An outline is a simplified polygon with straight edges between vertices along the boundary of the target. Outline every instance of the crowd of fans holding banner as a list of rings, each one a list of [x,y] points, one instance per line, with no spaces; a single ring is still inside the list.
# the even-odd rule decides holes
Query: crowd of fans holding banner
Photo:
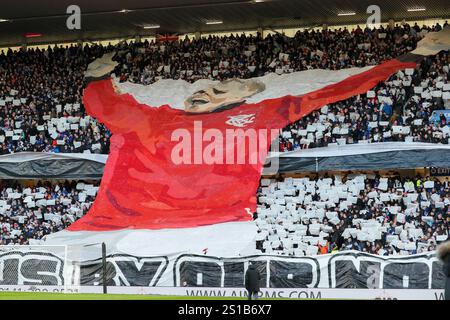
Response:
[[[120,80],[147,85],[162,79],[181,79],[191,82],[201,79],[224,80],[230,78],[252,78],[274,72],[280,74],[312,69],[338,70],[343,68],[372,66],[412,51],[426,32],[439,31],[443,26],[424,27],[404,25],[391,29],[370,29],[314,31],[298,32],[293,39],[277,33],[266,37],[237,35],[160,43],[147,41],[106,46],[92,45],[81,47],[38,49],[16,52],[8,51],[0,56],[0,154],[27,152],[94,153],[109,154],[110,131],[87,114],[82,103],[83,79],[87,65],[107,52],[117,51],[116,60],[120,63],[114,72]],[[448,236],[450,196],[450,182],[417,178],[410,181],[398,176],[384,177],[377,175],[348,175],[343,176],[288,179],[281,181],[262,180],[256,222],[260,230],[257,248],[264,252],[288,255],[307,255],[353,249],[381,255],[416,253],[433,250],[438,242]],[[450,91],[449,54],[445,51],[435,58],[426,59],[418,69],[401,71],[366,94],[325,107],[286,128],[282,134],[280,151],[287,151],[341,144],[392,141],[416,141],[448,144],[450,132],[449,121],[444,114],[432,113],[447,108]],[[30,187],[4,181],[0,193],[0,244],[27,244],[32,240],[63,229],[87,212],[95,197],[96,185],[73,182],[58,183],[40,182]]]
[[[425,59],[417,70],[409,70],[401,71],[366,94],[327,106],[318,111],[311,114],[284,129],[280,141],[280,150],[284,152],[303,149],[358,143],[394,142],[420,142],[448,144],[450,135],[450,114],[446,115],[442,112],[450,107],[450,58],[448,52],[443,52],[436,57]]]
[[[98,188],[98,182],[94,182],[90,184],[72,181],[57,183],[48,181],[44,182],[40,181],[30,186],[25,186],[15,181],[1,181],[0,194],[0,245],[5,245],[18,244],[23,245],[30,244],[30,240],[39,240],[46,235],[63,230],[86,213],[93,202]]]
[[[101,56],[105,48],[98,46],[87,46],[83,48],[72,47],[68,48],[48,48],[48,50],[32,50],[15,52],[9,51],[0,55],[0,154],[14,153],[27,151],[32,152],[47,152],[80,153],[87,151],[94,153],[109,153],[109,132],[105,127],[86,115],[81,102],[84,72],[88,63],[96,57]]]
[[[263,39],[259,33],[255,36],[233,35],[226,37],[211,36],[206,38],[161,44],[150,42],[137,43],[129,48],[124,48],[119,59],[121,65],[119,72],[122,81],[149,84],[161,79],[181,79],[191,82],[201,79],[222,80],[233,78],[248,78],[262,76],[268,73],[288,73],[312,69],[323,69],[334,70],[352,67],[363,67],[377,64],[402,55],[414,49],[418,41],[424,36],[424,32],[441,30],[442,26],[424,27],[404,25],[391,29],[382,28],[378,29],[360,28],[351,31],[344,28],[332,31],[300,31],[292,38],[277,34],[269,35]]]
[[[28,50],[16,52],[9,51],[0,55],[0,154],[23,152],[109,153],[109,130],[85,114],[82,103],[83,77],[88,64],[105,53],[113,51],[118,53],[116,58],[120,63],[115,72],[120,81],[128,81],[143,84],[150,84],[161,79],[183,79],[191,82],[202,79],[222,80],[235,77],[242,78],[255,77],[274,72],[280,74],[312,69],[337,69],[375,65],[413,50],[425,32],[440,30],[443,26],[438,25],[431,27],[410,26],[406,24],[392,29],[357,29],[350,31],[344,28],[333,31],[299,31],[292,39],[277,33],[266,37],[237,35],[160,43],[147,41],[105,46],[93,45]],[[330,131],[317,132],[316,138],[312,140],[297,134],[309,124],[318,124],[322,114],[317,113],[290,127],[281,147],[285,150],[327,145],[343,138],[348,143],[364,140],[377,141],[405,139],[405,134],[393,133],[391,137],[386,136],[385,126],[369,127],[374,121],[367,116],[377,117],[377,121],[390,121],[392,127],[396,122],[400,127],[405,122],[402,117],[429,122],[429,110],[442,108],[432,96],[432,106],[428,106],[429,97],[411,101],[411,87],[403,86],[405,79],[400,79],[402,86],[394,86],[396,93],[387,92],[372,98],[362,97],[345,101],[329,107],[328,114],[335,116],[329,120]],[[434,81],[439,77],[448,77],[448,53],[431,65],[423,66],[427,70],[422,74],[414,73],[413,80]],[[435,127],[431,125],[428,130],[411,128],[415,140],[448,143],[446,135],[435,135]],[[346,134],[346,125],[356,121],[356,129]],[[399,95],[410,102],[403,112]],[[391,91],[392,84],[387,82],[378,90]],[[336,135],[337,127],[343,134]],[[381,102],[380,96],[387,98]]]
[[[265,253],[293,256],[324,254],[345,250],[355,250],[378,255],[406,255],[420,253],[434,250],[438,244],[448,239],[450,223],[450,182],[448,178],[442,181],[428,177],[424,178],[418,176],[411,178],[401,176],[397,173],[382,176],[378,173],[368,174],[349,174],[344,175],[322,176],[296,178],[262,179],[258,195],[258,208],[254,218],[259,229],[255,248]]]
[[[354,174],[349,173],[342,175],[320,176],[293,178],[262,179],[258,194],[258,207],[254,217],[259,230],[255,247],[265,253],[295,256],[322,254],[345,250],[356,250],[380,255],[412,254],[435,250],[437,244],[448,239],[450,223],[450,182],[448,178],[442,180],[425,177],[406,178],[397,173],[381,176],[377,173],[369,174]],[[12,181],[4,180],[0,190],[0,245],[19,244],[29,244],[31,240],[39,240],[48,234],[63,230],[86,213],[93,202],[98,188],[98,182],[41,182],[28,186]]]

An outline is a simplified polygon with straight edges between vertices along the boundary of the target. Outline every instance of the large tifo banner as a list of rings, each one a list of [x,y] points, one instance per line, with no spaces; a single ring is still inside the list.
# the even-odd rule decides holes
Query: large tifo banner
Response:
[[[444,284],[443,266],[433,253],[413,256],[393,257],[383,257],[351,251],[312,257],[300,257],[258,256],[234,258],[221,258],[185,254],[170,256],[140,257],[119,254],[107,256],[105,266],[100,259],[73,261],[73,257],[82,255],[65,250],[44,247],[31,250],[16,248],[1,251],[0,260],[0,291],[8,291],[93,292],[102,292],[104,275],[109,293],[161,294],[168,295],[219,296],[245,296],[244,283],[244,276],[250,262],[255,264],[261,275],[261,295],[267,297],[296,298],[345,298],[442,299]]]
[[[270,73],[258,78],[244,79],[231,79],[221,82],[204,79],[189,83],[182,80],[162,79],[148,86],[120,82],[114,77],[90,82],[83,94],[83,103],[88,114],[108,127],[112,133],[110,153],[104,167],[104,173],[96,199],[86,215],[74,223],[66,230],[47,237],[46,244],[82,244],[105,242],[109,248],[137,256],[171,255],[182,252],[196,254],[206,249],[209,256],[248,256],[247,247],[252,246],[256,231],[253,215],[257,206],[256,194],[266,158],[281,129],[294,122],[329,104],[369,92],[380,82],[395,74],[403,86],[410,86],[414,70],[425,55],[434,55],[450,47],[450,28],[437,33],[428,33],[412,53],[373,66],[335,70],[308,70],[297,72]],[[97,61],[100,65],[107,62],[107,55]],[[388,98],[379,92],[377,99],[384,101]],[[273,165],[273,174],[279,170],[278,165]]]

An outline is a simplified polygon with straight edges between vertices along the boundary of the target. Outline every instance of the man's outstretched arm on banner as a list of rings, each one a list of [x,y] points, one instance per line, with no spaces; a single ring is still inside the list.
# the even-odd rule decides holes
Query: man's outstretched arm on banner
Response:
[[[130,94],[122,94],[116,86],[110,75],[114,70],[118,63],[113,61],[114,53],[109,53],[104,55],[90,64],[85,74],[85,81],[87,85],[84,91],[83,98],[84,105],[88,114],[94,117],[99,121],[104,124],[114,133],[125,133],[131,131],[146,118],[142,116],[147,112],[150,112],[149,108],[140,104]],[[124,112],[125,107],[130,112]]]

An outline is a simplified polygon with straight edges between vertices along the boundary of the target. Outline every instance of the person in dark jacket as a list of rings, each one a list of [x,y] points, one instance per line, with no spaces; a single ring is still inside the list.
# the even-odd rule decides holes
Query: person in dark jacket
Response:
[[[245,287],[248,292],[248,299],[252,301],[252,298],[257,299],[259,291],[260,291],[260,284],[261,276],[259,272],[253,264],[250,264],[250,265],[245,275]]]
[[[444,263],[443,271],[446,278],[445,285],[445,290],[444,294],[445,300],[450,300],[450,241],[447,241],[439,246],[437,250],[437,255],[440,260]]]

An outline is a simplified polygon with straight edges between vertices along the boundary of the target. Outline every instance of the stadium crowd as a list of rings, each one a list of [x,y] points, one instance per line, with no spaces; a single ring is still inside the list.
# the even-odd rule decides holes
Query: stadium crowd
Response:
[[[30,244],[30,239],[39,240],[46,235],[52,233],[63,230],[86,213],[93,202],[98,188],[98,183],[87,184],[73,181],[57,182],[39,181],[30,186],[25,186],[15,181],[2,180],[0,187],[0,245],[7,245],[18,244],[23,245]]]
[[[255,36],[235,35],[224,37],[211,36],[199,39],[187,39],[171,42],[144,41],[105,46],[97,45],[55,47],[44,50],[36,49],[14,52],[10,50],[0,55],[0,148],[0,154],[28,151],[37,152],[76,152],[109,153],[109,138],[111,134],[105,127],[86,115],[82,102],[83,77],[89,63],[107,52],[117,51],[116,58],[120,63],[114,72],[120,80],[144,84],[149,84],[163,78],[182,79],[190,82],[205,78],[220,80],[234,77],[245,78],[260,76],[274,71],[279,74],[311,69],[337,69],[375,65],[413,50],[426,32],[440,30],[443,26],[437,25],[430,27],[406,24],[395,28],[365,29],[358,28],[354,30],[343,29],[322,31],[300,31],[292,38],[277,33],[262,38],[260,34]],[[349,100],[329,107],[331,112],[338,115],[343,110],[348,118],[354,109],[363,105],[368,109],[379,105],[381,101],[357,101]],[[292,150],[299,147],[310,147],[325,145],[341,137],[330,136],[326,131],[323,139],[302,144],[298,136],[285,141],[282,150]],[[348,142],[360,140],[376,140],[376,133],[368,134],[368,124],[362,116],[358,122],[360,128],[345,138]],[[316,123],[316,114],[289,128],[295,131],[304,126],[307,122]],[[415,117],[421,116],[426,123],[428,115],[416,112]],[[441,61],[443,66],[448,59],[447,54]],[[430,73],[436,67],[432,65],[426,73]],[[424,105],[417,101],[417,109]],[[375,115],[379,110],[370,112]]]
[[[401,71],[366,94],[362,95],[324,107],[320,110],[309,115],[284,129],[280,139],[280,151],[284,152],[333,145],[398,141],[405,142],[422,142],[448,144],[450,133],[450,120],[441,111],[450,107],[450,58],[448,52],[443,52],[436,57],[425,59],[417,70],[409,70]]]
[[[276,33],[266,37],[237,35],[166,42],[148,42],[120,43],[114,46],[89,45],[7,52],[0,55],[0,154],[24,152],[109,153],[110,130],[86,114],[82,101],[83,80],[88,64],[105,53],[115,51],[119,65],[114,72],[121,82],[128,81],[146,85],[162,79],[181,79],[191,82],[201,79],[223,80],[234,77],[243,78],[257,77],[272,72],[280,74],[312,69],[337,69],[375,65],[413,50],[426,32],[439,31],[443,26],[423,27],[405,25],[390,29],[346,29],[298,32],[293,39]],[[430,181],[421,179],[407,180],[398,176],[387,179],[376,175],[350,175],[308,179],[277,181],[262,180],[256,222],[260,229],[257,245],[262,251],[291,255],[305,255],[353,249],[382,255],[416,253],[431,250],[448,234],[449,218],[449,182]],[[442,114],[432,114],[448,107],[449,79],[449,53],[445,52],[435,58],[426,59],[418,69],[400,72],[376,87],[373,92],[325,107],[285,129],[280,144],[281,152],[344,143],[394,141],[416,141],[448,144],[450,129],[448,119]],[[4,181],[0,193],[0,244],[28,244],[31,239],[39,239],[48,234],[62,230],[86,213],[95,197],[96,186],[73,182],[58,183],[42,182],[27,188],[15,182]],[[427,188],[425,182],[434,182],[434,187]]]
[[[434,250],[437,244],[448,239],[450,223],[450,182],[448,178],[442,181],[434,178],[417,176],[413,178],[401,176],[397,173],[381,176],[377,173],[371,174],[350,174],[343,175],[295,178],[262,179],[258,195],[258,208],[254,218],[259,230],[255,247],[265,253],[294,256],[323,254],[346,250],[355,250],[380,255],[405,255],[425,252]]]
[[[357,28],[351,31],[345,28],[325,31],[300,31],[292,38],[279,34],[270,34],[264,38],[259,33],[255,36],[233,35],[226,37],[209,36],[205,38],[160,44],[149,42],[136,43],[130,48],[118,51],[121,64],[118,71],[122,80],[136,83],[149,84],[161,79],[181,79],[191,82],[201,79],[223,80],[231,78],[246,78],[262,76],[270,72],[287,73],[311,69],[325,69],[334,70],[351,67],[361,67],[378,64],[406,53],[414,49],[417,43],[423,36],[424,32],[441,30],[443,26],[423,27],[404,25],[393,29],[379,28],[381,29]]]
[[[88,150],[94,153],[109,153],[109,132],[105,127],[86,115],[81,102],[84,72],[88,63],[93,59],[103,54],[103,48],[99,46],[87,46],[83,48],[72,47],[68,48],[50,47],[46,50],[31,50],[14,52],[10,50],[5,54],[0,55],[0,154],[14,153],[27,151],[34,152],[49,152],[80,153]]]
[[[264,253],[295,256],[322,254],[345,250],[356,250],[381,255],[413,254],[434,250],[437,244],[448,239],[450,224],[450,179],[441,180],[425,177],[406,178],[397,173],[381,176],[377,173],[369,174],[348,174],[339,175],[328,175],[297,178],[262,179],[258,194],[258,208],[254,216],[258,231],[256,248]],[[57,182],[39,181],[31,185],[24,185],[15,181],[3,180],[0,189],[0,245],[21,244],[29,244],[30,240],[40,240],[46,235],[63,230],[86,213],[95,199],[99,181],[87,183],[74,181]]]

